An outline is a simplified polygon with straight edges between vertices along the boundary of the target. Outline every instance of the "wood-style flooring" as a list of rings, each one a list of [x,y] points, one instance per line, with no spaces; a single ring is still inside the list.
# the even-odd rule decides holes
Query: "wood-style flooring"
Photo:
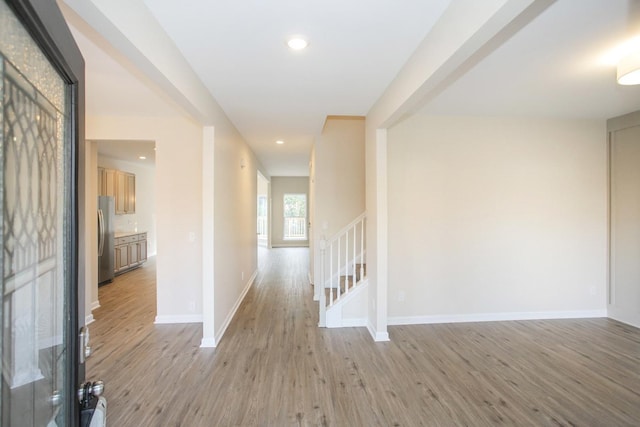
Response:
[[[640,426],[640,330],[608,319],[470,323],[389,327],[391,342],[375,344],[365,328],[327,329],[317,328],[317,304],[312,301],[312,287],[307,283],[308,251],[302,248],[269,250],[256,280],[216,349],[200,349],[201,328],[199,324],[155,325],[155,268],[153,259],[142,268],[118,277],[115,282],[99,289],[101,307],[93,312],[96,320],[91,326],[93,354],[88,360],[88,379],[105,379],[109,427],[146,426],[546,426]]]

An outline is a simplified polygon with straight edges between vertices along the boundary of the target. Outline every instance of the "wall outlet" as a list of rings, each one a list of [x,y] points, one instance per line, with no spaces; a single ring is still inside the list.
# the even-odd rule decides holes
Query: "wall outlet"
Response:
[[[244,280],[244,272],[245,271],[241,272],[241,280]]]
[[[405,301],[405,297],[406,297],[405,291],[399,291],[398,293],[398,297],[397,297],[399,302],[401,302]]]
[[[195,242],[196,237],[195,232],[189,232],[188,235],[188,241],[191,242]]]
[[[196,305],[195,301],[190,301],[188,305],[188,308],[190,312],[195,312],[196,309]]]
[[[595,296],[596,294],[596,288],[595,286],[591,286],[589,290],[590,295]]]

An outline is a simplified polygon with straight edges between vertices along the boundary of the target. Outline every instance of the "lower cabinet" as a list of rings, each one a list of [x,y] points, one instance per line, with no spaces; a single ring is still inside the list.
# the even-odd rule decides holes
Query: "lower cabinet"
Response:
[[[147,233],[138,233],[136,234],[119,237],[115,239],[115,245],[114,249],[115,253],[115,273],[118,274],[123,273],[139,266],[147,260]]]

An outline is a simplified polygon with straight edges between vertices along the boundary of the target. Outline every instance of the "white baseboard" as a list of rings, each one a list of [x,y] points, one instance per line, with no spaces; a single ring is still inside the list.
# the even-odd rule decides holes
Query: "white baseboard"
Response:
[[[101,307],[99,301],[100,300],[96,300],[91,303],[91,309],[92,311],[96,309]]]
[[[372,337],[375,342],[385,342],[390,341],[389,337],[388,332],[377,331],[375,327],[370,323],[367,323],[367,328]]]
[[[367,319],[365,318],[348,318],[344,319],[343,317],[342,322],[342,327],[367,327]]]
[[[305,247],[309,247],[309,245],[308,241],[294,241],[290,243],[279,243],[273,244],[272,242],[272,248],[284,248]]]
[[[594,318],[607,317],[607,313],[605,309],[600,310],[576,311],[542,312],[499,313],[486,313],[470,314],[448,315],[410,316],[388,317],[388,325],[406,325],[427,324],[450,323],[480,322],[499,321],[536,320],[565,319],[588,318]]]
[[[194,314],[190,315],[170,315],[156,316],[154,323],[157,324],[170,324],[193,323],[202,323],[203,319],[202,314]]]
[[[636,314],[630,314],[624,311],[620,313],[620,310],[616,310],[615,308],[609,307],[609,310],[607,312],[607,317],[622,323],[638,328],[640,328],[640,317]]]
[[[85,326],[90,324],[94,322],[95,320],[93,314],[88,314],[90,315],[85,316]]]
[[[214,341],[217,343],[219,343],[239,307],[247,293],[253,284],[254,281],[258,274],[258,270],[256,270],[249,279],[243,290],[228,315],[219,331],[215,336]]]
[[[216,340],[213,338],[203,338],[200,346],[202,348],[215,348],[216,346]]]

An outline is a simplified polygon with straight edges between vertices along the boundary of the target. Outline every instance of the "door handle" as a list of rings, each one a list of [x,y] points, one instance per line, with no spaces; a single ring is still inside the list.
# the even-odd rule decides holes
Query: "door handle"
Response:
[[[105,236],[105,232],[104,219],[102,210],[98,210],[98,224],[99,228],[98,243],[98,255],[101,256],[103,255],[104,247]]]

